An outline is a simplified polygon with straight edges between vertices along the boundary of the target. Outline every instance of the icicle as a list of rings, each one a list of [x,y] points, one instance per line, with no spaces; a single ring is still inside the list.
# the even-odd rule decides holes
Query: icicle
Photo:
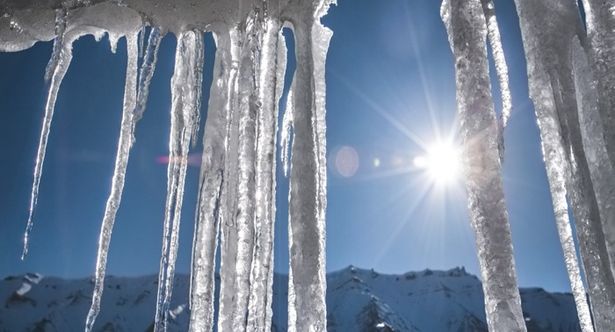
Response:
[[[129,155],[134,139],[134,132],[136,124],[135,115],[134,111],[136,106],[137,88],[138,53],[137,39],[136,35],[130,35],[126,37],[127,41],[128,65],[127,64],[122,120],[120,134],[111,190],[106,206],[100,234],[95,276],[95,283],[91,306],[86,321],[85,332],[92,331],[95,320],[99,312],[104,283],[108,250],[117,211],[120,205]]]
[[[511,237],[505,205],[499,156],[497,124],[491,96],[486,45],[487,29],[479,0],[457,1],[445,0],[442,5],[442,17],[448,31],[449,39],[455,60],[458,105],[461,125],[461,134],[464,144],[463,156],[470,215],[475,232],[484,291],[487,321],[490,331],[526,331],[516,277]]]
[[[282,125],[280,135],[280,146],[281,152],[280,152],[284,175],[287,177],[288,176],[290,153],[289,149],[291,141],[292,126],[293,118],[293,91],[292,84],[287,97],[287,103],[285,111],[283,117],[282,121]]]
[[[158,286],[156,311],[154,331],[165,331],[172,292],[177,254],[179,230],[190,142],[194,132],[198,126],[197,122],[201,95],[201,88],[203,64],[203,38],[201,32],[191,31],[185,31],[178,36],[175,65],[175,69],[171,84],[172,94],[171,119],[171,130],[169,144],[169,154],[168,177],[162,251]]]
[[[615,111],[615,71],[612,69],[615,68],[615,6],[612,1],[598,0],[582,0],[585,14],[588,38],[589,42],[585,45],[589,55],[591,66],[596,78],[598,98],[598,108],[601,118],[604,140],[610,161],[615,168]]]
[[[572,203],[580,249],[587,281],[595,328],[599,331],[609,331],[615,324],[615,318],[612,313],[615,303],[615,284],[610,267],[598,206],[592,186],[589,168],[583,149],[575,95],[575,83],[572,74],[572,43],[580,28],[579,17],[575,1],[550,0],[538,2],[531,0],[516,0],[525,52],[527,60],[530,95],[534,103],[536,115],[540,127],[543,144],[552,144],[551,149],[558,149],[565,155],[566,181],[566,189]],[[550,122],[557,123],[559,133],[551,132]],[[551,135],[558,136],[557,140],[548,140]]]
[[[324,72],[326,55],[332,32],[320,24],[317,17],[300,17],[293,22],[296,46],[297,67],[293,83],[293,120],[294,136],[291,155],[289,210],[289,241],[290,251],[289,296],[288,308],[289,314],[289,331],[326,331],[326,308],[325,295],[326,291],[325,268],[325,224],[324,213],[326,208],[325,137],[325,91]]]
[[[153,75],[155,71],[160,43],[162,39],[162,34],[160,28],[156,27],[152,27],[150,32],[147,43],[144,57],[143,58],[141,67],[139,72],[137,102],[136,104],[135,117],[138,121],[142,116],[145,110],[149,94],[149,88]]]
[[[63,7],[55,10],[55,37],[53,42],[53,46],[52,55],[47,65],[45,73],[45,81],[49,81],[54,72],[58,65],[58,61],[60,61],[61,49],[64,43],[64,37],[67,21],[66,23],[68,11]]]
[[[588,59],[578,39],[575,38],[573,45],[573,66],[575,81],[575,88],[584,148],[590,171],[592,181],[596,195],[602,220],[602,224],[610,259],[612,272],[615,276],[615,173],[605,147],[600,115],[598,109],[596,87],[592,75],[592,71],[589,66]]]
[[[47,145],[58,92],[61,84],[72,60],[72,40],[54,48],[54,54],[52,54],[50,62],[54,63],[51,73],[52,73],[48,93],[38,149],[36,159],[30,203],[29,214],[24,235],[24,244],[22,256],[22,261],[28,253],[29,239],[30,233],[33,227],[33,215],[37,204],[39,189]],[[57,57],[57,61],[52,60]]]
[[[272,246],[269,250],[269,267],[267,279],[265,307],[265,320],[264,331],[271,331],[272,327],[273,310],[272,306],[273,302],[274,256],[273,251],[276,208],[276,184],[274,179],[272,186],[270,215],[272,220],[271,231]],[[274,104],[275,112],[274,110],[275,119],[273,120],[275,124],[274,135],[277,130],[277,118],[279,115],[279,100],[283,93],[287,63],[287,59],[288,51],[286,46],[286,42],[281,30],[279,30],[277,44],[277,62],[276,85]],[[272,170],[275,177],[277,167],[274,149]],[[275,145],[275,139],[273,144]]]
[[[285,42],[280,36],[280,26],[277,20],[266,18],[258,77],[259,81],[259,100],[261,104],[261,108],[257,121],[256,171],[254,256],[250,278],[250,282],[247,331],[267,331],[271,317],[268,313],[271,309],[271,301],[272,285],[269,278],[273,271],[273,243],[275,212],[276,135],[279,99],[284,83],[284,77],[286,66],[286,54],[279,44]]]
[[[229,33],[229,50],[232,66],[229,81],[229,91],[230,109],[227,130],[227,149],[225,155],[225,165],[221,212],[221,240],[220,293],[218,323],[218,331],[232,331],[233,304],[237,289],[236,282],[236,271],[238,236],[238,230],[236,217],[237,209],[237,197],[236,192],[238,180],[238,164],[239,124],[238,93],[239,59],[239,41],[237,29],[231,29]]]
[[[492,51],[502,99],[502,114],[500,120],[498,136],[499,136],[500,159],[503,159],[504,151],[504,131],[506,127],[512,111],[512,99],[509,84],[508,68],[501,40],[500,32],[498,26],[493,0],[481,0],[487,26],[488,40]]]
[[[246,331],[250,285],[250,276],[254,252],[255,223],[254,222],[256,205],[255,201],[256,185],[256,151],[257,147],[256,138],[258,118],[262,111],[262,104],[258,99],[261,87],[258,77],[259,73],[259,60],[262,54],[262,12],[255,8],[247,19],[245,31],[242,31],[243,44],[240,53],[240,73],[238,83],[239,142],[238,149],[238,182],[236,190],[237,200],[236,212],[237,236],[237,251],[235,279],[236,291],[233,303],[232,320],[232,331]]]
[[[573,294],[582,331],[587,332],[593,331],[593,327],[585,290],[581,277],[573,235],[568,214],[568,204],[566,198],[566,192],[565,185],[567,172],[565,168],[566,162],[562,144],[561,143],[559,125],[555,117],[546,117],[539,119],[541,132],[541,142],[553,205],[554,213],[560,241],[564,255],[564,259]],[[548,104],[551,109],[555,108],[552,98],[546,98],[542,101]]]
[[[220,216],[221,193],[224,184],[225,154],[227,146],[227,131],[229,118],[231,97],[231,59],[228,36],[223,34],[216,34],[217,48],[214,67],[214,79],[211,89],[205,132],[203,139],[204,148],[201,166],[197,215],[193,244],[190,304],[191,311],[190,322],[190,332],[212,331],[214,314],[214,281],[215,259]]]

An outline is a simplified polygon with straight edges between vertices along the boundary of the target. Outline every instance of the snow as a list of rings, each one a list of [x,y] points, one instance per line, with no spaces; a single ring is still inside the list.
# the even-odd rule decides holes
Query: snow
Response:
[[[445,271],[426,270],[401,274],[381,274],[372,270],[351,267],[326,275],[329,286],[327,297],[328,331],[361,331],[379,324],[386,327],[404,331],[439,331],[466,332],[487,331],[480,281],[460,267]],[[23,297],[12,296],[27,279],[24,275],[0,280],[0,301],[4,304],[0,314],[0,331],[21,331],[31,329],[38,324],[52,330],[77,331],[83,328],[82,318],[89,306],[90,279],[67,280],[51,277],[42,278],[39,284],[32,284],[32,290]],[[106,280],[106,291],[97,325],[125,331],[144,331],[154,323],[151,314],[155,307],[156,276],[123,278],[108,276]],[[557,331],[572,332],[581,331],[576,319],[573,297],[567,293],[550,293],[538,288],[521,288],[521,294],[525,317],[529,324],[534,324],[534,331]],[[187,331],[189,314],[186,306],[188,299],[189,278],[185,275],[177,274],[169,324],[169,331]],[[287,326],[286,309],[286,286],[288,279],[287,275],[276,274],[274,278],[274,313],[273,326],[276,331],[285,331]],[[218,288],[220,279],[216,278]],[[11,319],[18,316],[22,319]]]

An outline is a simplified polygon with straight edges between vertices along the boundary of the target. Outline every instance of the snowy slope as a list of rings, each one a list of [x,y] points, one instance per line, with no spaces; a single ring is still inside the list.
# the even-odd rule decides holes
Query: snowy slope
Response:
[[[462,267],[444,271],[432,271],[410,272],[400,275],[384,275],[374,271],[350,267],[327,275],[328,283],[327,303],[329,331],[487,331],[480,281],[474,276],[466,273]],[[6,278],[0,282],[0,331],[82,331],[90,301],[93,284],[89,279],[67,280],[31,274]],[[155,305],[156,275],[136,278],[108,277],[101,311],[95,331],[145,331],[152,327]],[[529,331],[580,331],[571,294],[549,293],[539,288],[521,289],[524,311]],[[181,275],[176,278],[173,305],[173,320],[169,326],[172,331],[186,331],[189,318],[185,306],[188,296],[188,276]],[[274,331],[285,331],[287,319],[286,310],[286,290],[288,279],[286,275],[276,275],[274,283]]]

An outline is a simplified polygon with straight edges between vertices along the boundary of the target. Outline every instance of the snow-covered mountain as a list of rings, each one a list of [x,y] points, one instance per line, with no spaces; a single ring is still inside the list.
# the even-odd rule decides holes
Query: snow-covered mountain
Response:
[[[432,271],[410,272],[400,275],[379,274],[375,271],[349,267],[342,270],[328,274],[327,306],[329,331],[443,331],[466,332],[487,331],[485,319],[481,285],[477,277],[467,273],[462,267],[444,271]],[[0,282],[0,331],[82,331],[90,301],[93,284],[90,279],[67,280],[33,274],[27,274],[23,276],[8,277]],[[96,331],[146,331],[151,329],[155,305],[157,276],[145,276],[132,278],[108,277],[101,312],[96,325]],[[555,331],[559,332],[580,331],[572,295],[565,293],[549,293],[539,288],[521,289],[524,313],[529,331]],[[186,331],[189,316],[186,304],[189,290],[188,275],[178,275],[175,281],[174,302],[172,315],[171,331]],[[274,331],[285,331],[287,319],[286,308],[287,285],[288,279],[286,275],[276,275],[274,282]]]

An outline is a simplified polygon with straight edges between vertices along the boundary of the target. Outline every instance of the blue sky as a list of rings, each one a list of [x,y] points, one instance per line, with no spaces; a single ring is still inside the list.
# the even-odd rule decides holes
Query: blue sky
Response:
[[[456,109],[453,61],[439,13],[439,0],[341,0],[322,21],[334,31],[327,62],[327,114],[329,162],[329,187],[327,221],[327,268],[332,271],[351,264],[394,274],[423,268],[446,269],[461,265],[478,275],[478,266],[461,183],[431,190],[425,173],[411,169],[413,157],[424,153],[416,138],[429,144],[454,129]],[[40,43],[28,50],[16,53],[0,53],[0,150],[0,276],[35,271],[48,275],[75,277],[93,274],[98,234],[111,179],[121,115],[126,48],[122,39],[115,55],[110,52],[107,40],[97,42],[86,36],[74,44],[74,60],[60,90],[46,161],[29,257],[23,263],[19,260],[23,230],[26,219],[34,159],[46,92],[43,75],[51,50],[51,43]],[[496,1],[496,7],[510,72],[514,109],[506,132],[505,185],[520,285],[567,291],[569,287],[554,222],[532,105],[528,98],[526,68],[515,9],[512,1]],[[112,239],[108,272],[117,275],[138,275],[158,272],[166,182],[166,165],[158,160],[167,153],[170,99],[170,79],[173,71],[175,38],[168,35],[163,42],[146,112],[136,131],[137,140],[131,154],[124,196]],[[179,272],[189,272],[198,167],[189,168],[180,239]],[[278,201],[275,254],[277,271],[287,271],[287,182],[278,171]],[[352,177],[342,176],[333,162],[351,150],[356,152],[358,167]],[[208,98],[214,49],[210,35],[206,40],[206,74],[203,98]]]

